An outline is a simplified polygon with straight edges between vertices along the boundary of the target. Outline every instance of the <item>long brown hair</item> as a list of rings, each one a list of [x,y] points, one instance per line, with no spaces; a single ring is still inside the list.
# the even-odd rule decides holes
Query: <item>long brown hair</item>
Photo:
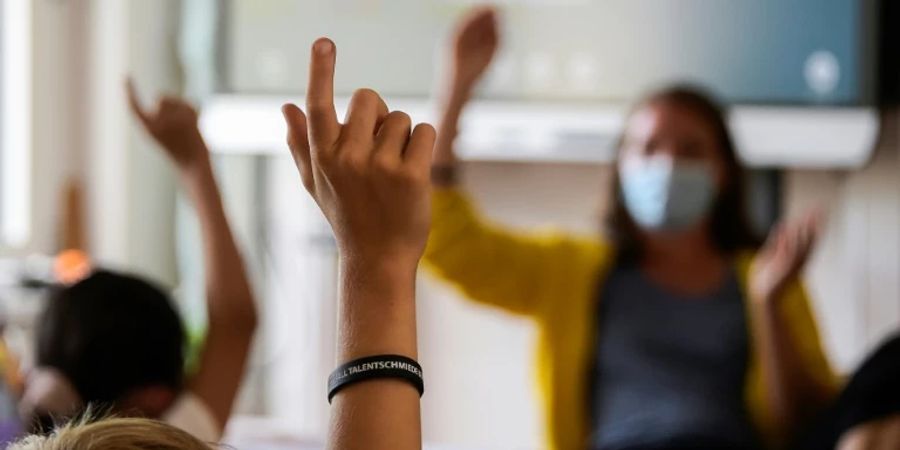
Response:
[[[723,254],[730,255],[741,249],[758,247],[760,243],[759,238],[753,232],[748,219],[745,170],[738,157],[735,145],[727,124],[725,112],[722,106],[701,89],[684,85],[678,85],[662,89],[651,94],[638,103],[634,111],[655,104],[666,104],[675,105],[688,109],[706,122],[712,127],[724,164],[724,184],[713,204],[710,219],[710,230],[713,243]],[[620,259],[634,261],[641,257],[640,241],[637,226],[625,207],[622,195],[618,171],[615,171],[612,182],[610,210],[606,223],[610,238],[617,248]],[[617,150],[620,151],[624,141],[624,134],[619,138]]]

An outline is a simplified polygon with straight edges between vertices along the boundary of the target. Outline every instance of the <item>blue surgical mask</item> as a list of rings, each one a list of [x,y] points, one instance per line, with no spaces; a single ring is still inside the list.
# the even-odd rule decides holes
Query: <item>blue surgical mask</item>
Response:
[[[713,174],[708,164],[701,161],[684,161],[676,160],[666,155],[645,157],[627,157],[619,163],[619,178],[625,206],[632,218],[641,228],[651,231],[680,231],[695,225],[707,215],[714,196],[715,186]]]

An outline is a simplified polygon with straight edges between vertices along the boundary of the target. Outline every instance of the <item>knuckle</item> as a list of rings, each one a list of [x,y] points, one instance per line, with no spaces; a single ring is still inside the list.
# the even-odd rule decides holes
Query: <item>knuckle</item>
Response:
[[[371,138],[366,134],[343,132],[340,137],[336,147],[338,148],[345,149],[340,153],[353,155],[357,153],[368,153],[366,150],[372,146]]]
[[[390,157],[382,152],[379,152],[373,159],[373,167],[380,172],[385,173],[390,173],[394,170],[396,166],[396,162]]]
[[[180,101],[172,97],[162,97],[160,105],[162,110],[167,111],[180,111],[186,108],[181,107]]]
[[[426,170],[422,170],[416,167],[410,166],[406,166],[403,171],[405,179],[410,183],[415,185],[426,184],[430,182],[430,172]]]
[[[367,105],[376,103],[381,99],[378,93],[372,89],[368,88],[362,88],[355,91],[352,97],[351,102],[355,104],[363,104]]]
[[[400,132],[405,132],[408,136],[411,126],[411,118],[407,113],[400,111],[394,111],[389,113],[383,123],[382,127],[385,129]]]
[[[325,168],[331,167],[334,159],[330,152],[319,151],[315,151],[312,155],[312,160],[319,166]]]
[[[436,130],[431,124],[427,123],[420,123],[416,125],[416,126],[414,131],[421,134],[425,137],[430,139],[436,136]]]
[[[366,166],[366,160],[355,152],[344,152],[339,157],[339,161],[338,163],[343,171],[346,171],[357,175],[365,172]]]
[[[297,140],[292,131],[289,131],[286,135],[286,143],[289,148],[294,152],[298,149]]]
[[[398,110],[390,112],[386,120],[387,121],[391,121],[395,123],[399,126],[401,125],[407,128],[411,127],[412,121],[410,116],[406,113]]]
[[[307,104],[307,112],[310,117],[319,117],[324,115],[328,113],[328,106],[326,103],[316,100],[309,100]]]
[[[305,189],[308,193],[313,194],[315,191],[315,185],[314,181],[310,179],[312,177],[305,176],[303,177],[302,178],[302,183]]]
[[[405,187],[411,185],[415,181],[407,169],[402,165],[396,165],[398,166],[391,167],[387,173],[387,176],[394,182],[401,186]]]

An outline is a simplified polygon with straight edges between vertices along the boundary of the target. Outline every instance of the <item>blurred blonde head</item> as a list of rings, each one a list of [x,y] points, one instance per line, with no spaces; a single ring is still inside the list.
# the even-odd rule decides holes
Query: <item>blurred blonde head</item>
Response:
[[[88,420],[72,422],[45,436],[29,436],[10,446],[6,450],[176,450],[210,450],[211,446],[202,442],[188,433],[165,423],[155,420],[139,418],[109,418],[97,421]]]

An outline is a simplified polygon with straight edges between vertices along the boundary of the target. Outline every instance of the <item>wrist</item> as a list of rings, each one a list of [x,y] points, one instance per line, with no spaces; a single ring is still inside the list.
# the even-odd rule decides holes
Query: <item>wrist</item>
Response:
[[[175,165],[179,172],[186,173],[197,171],[203,172],[209,169],[211,164],[210,159],[210,153],[202,136],[198,130],[183,135],[180,139],[169,141],[165,146],[168,153],[173,159]]]
[[[341,251],[339,266],[342,279],[351,279],[355,284],[362,284],[387,294],[410,292],[414,289],[418,258],[411,256],[407,257],[384,254],[372,257],[364,256],[357,252],[351,252]]]
[[[340,361],[381,354],[392,354],[405,356],[413,359],[417,358],[415,307],[415,278],[416,268],[375,259],[342,258],[340,262],[339,345],[338,357]]]
[[[190,160],[180,161],[176,161],[176,169],[182,181],[188,184],[192,184],[200,181],[204,182],[213,177],[212,164],[209,157],[197,157]]]
[[[786,287],[782,284],[771,285],[765,284],[767,285],[758,286],[754,288],[751,288],[750,292],[751,300],[756,304],[763,306],[771,307],[777,304],[779,300],[784,294]]]
[[[775,297],[769,294],[751,294],[751,300],[750,304],[753,311],[758,316],[766,318],[773,318],[777,310],[776,305],[777,303]]]
[[[445,104],[459,104],[464,103],[470,99],[474,90],[475,83],[464,78],[456,77],[452,77],[444,90],[445,94],[444,100]]]
[[[178,176],[181,184],[191,202],[201,215],[200,219],[205,219],[220,216],[224,213],[222,209],[222,200],[210,160],[201,160],[188,165],[178,166]]]

